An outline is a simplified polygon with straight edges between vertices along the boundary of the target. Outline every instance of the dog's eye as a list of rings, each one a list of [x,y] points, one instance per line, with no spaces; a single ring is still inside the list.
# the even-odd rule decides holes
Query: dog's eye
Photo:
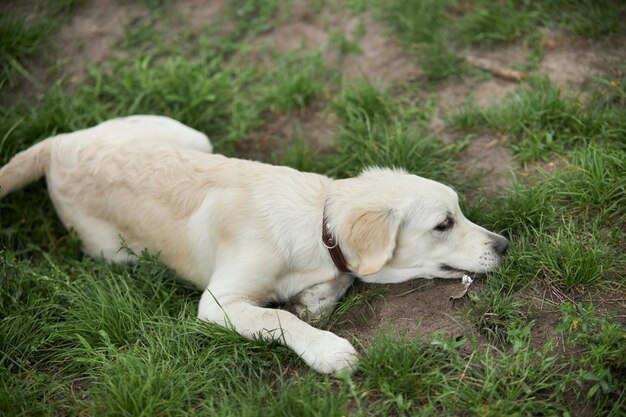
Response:
[[[445,231],[453,227],[454,223],[454,221],[452,218],[448,217],[441,223],[439,224],[435,227],[436,232],[437,231]]]

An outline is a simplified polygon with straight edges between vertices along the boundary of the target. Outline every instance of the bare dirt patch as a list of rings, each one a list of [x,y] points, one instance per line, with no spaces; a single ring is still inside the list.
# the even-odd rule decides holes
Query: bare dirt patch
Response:
[[[529,48],[524,42],[518,42],[508,45],[498,45],[488,48],[472,48],[470,54],[471,56],[491,62],[505,68],[513,68],[522,66],[527,62],[529,54]]]
[[[512,172],[519,167],[513,156],[511,149],[505,143],[505,139],[492,132],[486,131],[472,137],[461,153],[454,168],[452,179],[460,182],[469,178],[476,179],[478,188],[474,189],[473,193],[485,192],[494,194],[511,185],[513,178]],[[437,133],[442,141],[449,144],[454,143],[464,138],[464,133],[448,128],[445,120],[453,112],[462,108],[469,100],[479,106],[488,106],[509,96],[517,90],[518,83],[492,78],[480,81],[466,77],[445,82],[436,92],[439,97],[439,102],[428,125],[429,130]]]
[[[26,62],[28,71],[40,85],[24,85],[20,87],[20,95],[28,98],[39,91],[33,91],[51,84],[58,78],[67,78],[72,86],[85,80],[86,70],[89,65],[98,65],[108,58],[122,54],[114,48],[126,38],[128,26],[138,22],[146,22],[150,17],[150,11],[146,2],[124,2],[117,0],[84,0],[64,23],[52,33],[48,42],[53,48],[46,48],[46,55],[33,58]],[[172,6],[172,13],[179,16],[184,23],[171,29],[178,32],[182,28],[200,32],[218,18],[228,3],[222,0],[178,0]],[[9,11],[15,15],[24,17],[27,22],[40,19],[43,12],[39,4],[32,1],[16,1],[0,7],[0,11]]]
[[[513,172],[518,168],[518,164],[514,158],[511,149],[504,144],[504,138],[497,135],[491,132],[486,132],[473,138],[462,152],[455,167],[453,177],[460,182],[464,179],[476,177],[478,180],[478,187],[474,189],[469,193],[473,195],[481,193],[496,194],[497,192],[507,188],[513,184]]]
[[[320,104],[313,104],[308,107],[287,112],[273,115],[268,123],[264,125],[262,129],[255,130],[235,145],[238,154],[247,158],[264,160],[276,150],[281,150],[293,143],[296,138],[301,137],[305,144],[314,152],[328,152],[332,150],[334,139],[338,133],[339,123],[337,115],[324,109]]]
[[[537,283],[533,287],[521,291],[519,295],[528,301],[527,321],[536,321],[531,336],[531,342],[533,346],[539,349],[548,341],[552,341],[556,347],[566,348],[561,334],[555,331],[562,324],[562,314],[559,307],[565,303],[573,305],[581,304],[586,309],[592,304],[597,316],[612,317],[619,323],[626,324],[626,298],[623,290],[616,288],[587,289],[580,291],[573,289],[566,291],[548,283]]]
[[[302,49],[320,51],[329,67],[340,71],[345,78],[365,77],[377,85],[384,86],[390,83],[415,79],[420,73],[414,58],[407,54],[394,39],[388,36],[385,26],[368,15],[355,16],[326,8],[319,12],[315,12],[310,3],[303,1],[298,1],[294,3],[290,18],[276,27],[273,31],[261,37],[259,41],[271,45],[275,52],[284,53]],[[330,41],[333,34],[344,38],[358,46],[359,52],[343,53]],[[364,32],[359,35],[359,28]]]
[[[447,128],[446,123],[446,118],[454,112],[459,110],[470,101],[480,106],[487,106],[503,99],[517,91],[518,84],[514,82],[502,80],[494,78],[478,81],[474,78],[465,76],[460,78],[449,80],[437,88],[434,92],[439,97],[439,102],[432,116],[428,126],[429,130],[440,134],[440,138],[446,143],[452,143],[462,138],[459,133]]]
[[[368,307],[351,309],[332,330],[344,336],[355,336],[366,346],[379,331],[388,331],[404,334],[411,339],[418,338],[425,338],[437,332],[441,332],[450,337],[457,338],[473,333],[473,326],[466,319],[464,315],[464,307],[467,300],[450,300],[451,296],[459,294],[463,287],[459,280],[435,280],[417,279],[406,283],[390,285],[383,299],[374,299]],[[469,289],[469,293],[479,291],[480,283],[475,282]],[[367,284],[357,284],[357,290],[362,286]]]
[[[530,341],[532,346],[539,349],[549,340],[553,342],[556,347],[564,345],[560,335],[555,331],[561,321],[561,315],[558,306],[562,300],[555,300],[554,289],[547,285],[539,284],[530,289],[522,291],[523,292],[519,295],[528,301],[527,306],[528,310],[526,319],[529,321],[535,321],[532,331]]]
[[[547,35],[547,48],[540,65],[540,71],[544,73],[558,86],[566,91],[571,88],[578,89],[589,79],[606,72],[614,66],[623,65],[626,54],[626,43],[614,39],[606,41],[594,41],[559,32],[554,32]]]
[[[376,85],[385,86],[390,83],[412,80],[420,76],[421,72],[417,66],[415,58],[408,56],[400,46],[391,38],[387,34],[387,30],[384,25],[368,16],[362,19],[358,18],[351,18],[345,26],[341,26],[343,22],[338,21],[336,27],[344,27],[342,34],[348,38],[353,38],[351,34],[355,32],[359,24],[366,28],[366,32],[357,42],[361,52],[356,54],[340,55],[335,49],[329,52],[330,60],[340,67],[344,75],[349,78],[355,78],[364,77]]]
[[[134,20],[144,18],[149,14],[141,2],[125,2],[121,3],[115,0],[89,1],[78,9],[69,22],[62,27],[55,36],[54,43],[63,47],[59,52],[59,56],[64,65],[64,73],[75,83],[80,81],[84,78],[86,67],[91,64],[98,64],[111,55],[114,45],[124,38],[127,25]]]
[[[178,13],[188,27],[193,31],[199,32],[215,21],[223,13],[227,6],[227,1],[223,0],[177,0],[173,5],[174,12]]]

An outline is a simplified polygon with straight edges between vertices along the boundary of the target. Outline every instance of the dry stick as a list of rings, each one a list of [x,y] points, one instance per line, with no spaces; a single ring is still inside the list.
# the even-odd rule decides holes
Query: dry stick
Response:
[[[469,64],[483,70],[490,72],[496,76],[507,80],[520,81],[524,80],[526,78],[526,74],[518,71],[502,67],[492,62],[487,60],[474,57],[468,55],[464,58]]]

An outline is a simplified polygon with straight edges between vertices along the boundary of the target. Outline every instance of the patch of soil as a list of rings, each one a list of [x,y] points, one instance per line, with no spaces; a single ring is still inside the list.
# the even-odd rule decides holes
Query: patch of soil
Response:
[[[70,81],[77,83],[84,78],[86,66],[90,64],[98,64],[111,55],[111,48],[124,37],[126,26],[134,20],[147,17],[149,13],[141,2],[121,2],[114,0],[88,1],[78,9],[67,24],[63,25],[54,38],[53,43],[62,46],[63,49],[59,51],[60,57],[65,64],[64,73],[70,77]]]
[[[185,23],[193,32],[199,32],[216,20],[227,7],[228,2],[224,0],[177,0],[172,6],[174,12],[180,14]]]
[[[258,41],[271,45],[274,52],[282,53],[291,52],[302,48],[321,52],[326,63],[332,68],[340,71],[347,79],[364,77],[378,85],[385,86],[390,83],[418,78],[420,72],[414,61],[395,40],[388,36],[384,25],[369,16],[354,16],[325,8],[318,13],[314,12],[311,3],[304,1],[296,1],[293,5],[292,13],[288,21],[279,25],[271,32],[261,37]],[[361,52],[342,54],[331,41],[332,33],[342,35],[347,39],[357,44]],[[360,26],[365,32],[355,40],[354,34]]]
[[[294,141],[299,134],[313,152],[327,152],[332,150],[332,145],[338,131],[339,121],[337,115],[326,111],[318,104],[314,104],[305,108],[275,115],[263,128],[254,131],[234,145],[238,154],[247,158],[265,160],[273,151],[283,149]]]
[[[302,20],[288,22],[276,28],[271,32],[259,38],[259,41],[273,46],[273,51],[282,54],[296,51],[302,48],[313,50],[322,50],[326,49],[329,42],[328,36],[325,30],[312,22],[308,21],[307,17],[302,17]]]
[[[451,296],[459,294],[463,287],[459,280],[447,280],[439,279],[433,280],[418,279],[405,283],[389,285],[388,290],[383,299],[376,299],[370,303],[370,308],[362,308],[349,310],[339,323],[335,324],[331,330],[343,336],[355,336],[366,346],[379,331],[390,331],[404,334],[410,338],[425,338],[436,332],[442,332],[450,337],[458,338],[473,332],[472,326],[465,318],[463,312],[466,301],[462,299],[458,300],[450,300]],[[480,283],[473,283],[468,292],[479,291]]]
[[[513,172],[519,168],[510,148],[504,144],[504,138],[496,136],[493,132],[485,132],[473,138],[463,150],[455,165],[453,176],[454,179],[460,182],[464,179],[476,177],[478,183],[478,187],[472,190],[470,194],[479,194],[481,191],[489,194],[495,194],[500,191],[511,186],[513,182]]]
[[[493,194],[511,185],[513,178],[512,173],[518,166],[509,147],[505,145],[504,139],[490,132],[481,132],[473,138],[463,150],[455,165],[452,179],[459,182],[468,178],[475,178],[479,187],[474,190],[477,194],[481,191]],[[430,131],[438,133],[441,140],[445,143],[451,144],[463,139],[464,133],[446,127],[445,119],[453,111],[458,110],[470,100],[480,106],[487,106],[512,94],[517,90],[517,83],[494,78],[480,81],[469,77],[451,80],[440,86],[436,92],[439,97],[439,102],[428,125]]]
[[[58,49],[47,48],[46,52],[51,55],[27,59],[26,66],[29,72],[42,86],[50,85],[57,79],[67,77],[72,86],[84,81],[87,65],[96,65],[115,55],[114,46],[125,38],[127,26],[135,22],[149,19],[150,13],[145,3],[139,2],[121,2],[117,0],[85,0],[72,14],[70,18],[51,36],[49,43]],[[198,33],[212,21],[216,20],[227,4],[224,0],[178,0],[172,6],[171,12],[180,14],[185,26]],[[13,15],[24,16],[27,22],[40,18],[42,13],[41,7],[35,2],[30,1],[12,2],[0,8],[0,10],[8,9]],[[40,86],[24,82],[19,88],[20,96],[28,98],[39,92]],[[57,63],[54,70],[50,70],[51,63]]]
[[[517,90],[518,84],[514,82],[501,80],[502,79],[495,78],[487,80],[478,83],[472,92],[472,97],[476,104],[480,106],[487,106],[501,100],[515,92]]]
[[[439,103],[433,114],[428,127],[430,131],[439,132],[443,141],[447,143],[452,143],[461,138],[457,133],[446,128],[445,118],[449,116],[450,112],[458,110],[470,100],[480,106],[487,106],[512,94],[517,90],[518,84],[514,82],[502,80],[495,78],[479,81],[474,78],[465,76],[457,79],[452,79],[442,84],[435,92],[439,98]]]
[[[504,68],[512,68],[523,65],[527,62],[529,54],[529,50],[527,45],[520,42],[510,44],[506,44],[493,46],[488,49],[482,48],[471,48],[470,55],[476,58],[483,59],[503,67]]]
[[[537,283],[532,287],[522,291],[519,295],[528,301],[528,320],[535,320],[535,325],[532,330],[531,337],[531,343],[533,347],[540,349],[548,340],[552,340],[558,346],[563,345],[562,350],[567,348],[556,329],[561,323],[562,314],[558,306],[564,303],[576,304],[580,303],[586,307],[592,302],[597,316],[613,317],[614,320],[626,326],[626,299],[624,290],[607,288],[599,289],[586,289],[583,293],[575,290],[564,291],[553,285],[544,283]]]
[[[570,88],[580,89],[585,81],[623,63],[626,55],[626,43],[615,39],[597,42],[560,32],[554,32],[546,35],[548,40],[545,53],[540,65],[540,70],[544,73],[558,86],[566,91]]]
[[[565,348],[563,341],[556,329],[561,322],[561,315],[557,305],[550,300],[549,291],[551,290],[546,286],[541,285],[533,289],[531,293],[523,292],[521,296],[530,300],[527,305],[528,310],[527,317],[529,322],[534,320],[535,324],[531,330],[530,343],[533,348],[541,349],[548,340],[552,341],[556,347],[562,346],[562,350]]]
[[[387,36],[387,30],[383,24],[368,16],[361,21],[360,18],[352,18],[343,27],[341,21],[337,22],[338,27],[344,28],[342,32],[347,38],[351,38],[351,34],[356,30],[358,24],[362,24],[366,29],[365,34],[359,39],[357,43],[361,51],[357,54],[341,55],[334,49],[329,52],[329,60],[341,69],[343,74],[348,78],[356,78],[363,77],[380,86],[385,86],[390,83],[401,81],[413,80],[421,76],[421,70],[417,67],[415,58],[408,56],[395,40]]]

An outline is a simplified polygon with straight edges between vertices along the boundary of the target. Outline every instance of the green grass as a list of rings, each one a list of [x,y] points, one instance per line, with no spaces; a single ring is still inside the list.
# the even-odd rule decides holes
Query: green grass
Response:
[[[266,82],[272,86],[268,92],[266,99],[268,104],[271,109],[281,111],[297,108],[302,108],[309,104],[318,96],[323,92],[323,77],[327,73],[324,62],[319,54],[315,54],[308,57],[300,58],[302,57],[286,55],[277,59],[275,66],[268,75]]]
[[[0,415],[111,415],[146,416],[211,415],[222,416],[519,415],[621,415],[626,405],[624,325],[606,310],[622,308],[604,298],[621,299],[626,284],[623,225],[626,220],[624,73],[618,69],[603,75],[584,86],[586,93],[579,96],[564,92],[541,77],[531,77],[514,96],[482,109],[470,102],[448,121],[464,135],[480,135],[484,128],[504,136],[518,159],[530,169],[517,170],[514,185],[493,195],[478,192],[475,200],[463,203],[468,218],[511,238],[512,244],[504,266],[487,277],[459,310],[470,324],[463,338],[451,339],[438,333],[421,340],[383,330],[367,342],[354,338],[363,358],[355,375],[336,379],[313,373],[287,348],[259,340],[246,340],[232,331],[195,320],[199,293],[181,285],[155,255],[141,254],[137,265],[111,265],[82,256],[78,237],[62,228],[41,182],[0,201]],[[126,27],[128,38],[116,46],[130,58],[113,58],[89,70],[86,79],[69,92],[63,79],[48,87],[40,100],[13,103],[11,91],[2,91],[10,105],[0,107],[0,164],[31,144],[52,134],[83,128],[113,117],[135,113],[166,114],[209,134],[219,153],[233,154],[240,140],[268,127],[276,117],[301,117],[321,113],[336,120],[334,146],[321,151],[310,146],[305,129],[297,129],[295,140],[265,156],[266,160],[339,177],[355,175],[368,165],[393,166],[449,183],[456,164],[462,163],[463,142],[447,146],[427,129],[437,102],[430,92],[438,82],[466,71],[459,58],[465,47],[535,40],[540,25],[554,25],[595,37],[616,32],[615,19],[607,13],[622,10],[617,3],[574,1],[513,2],[405,0],[395,2],[349,1],[344,6],[354,13],[369,11],[386,23],[427,74],[424,80],[386,88],[363,80],[345,80],[317,53],[300,50],[282,56],[255,43],[255,39],[290,17],[293,5],[239,0],[228,4],[217,26],[193,34],[170,12],[169,2],[149,2],[151,17]],[[331,330],[355,313],[375,314],[375,305],[385,298],[383,287],[351,290],[323,327]],[[367,28],[362,26],[349,39],[328,27],[331,46],[344,54],[360,54],[353,44]],[[11,34],[17,47],[12,55],[19,63],[29,49],[42,44],[25,31]],[[317,2],[312,11],[342,10],[343,5]],[[56,4],[68,15],[81,5],[74,0]],[[454,185],[461,190],[473,186],[472,178],[459,178]],[[544,291],[557,293],[564,301],[546,297]]]
[[[620,111],[588,111],[577,96],[563,94],[560,89],[546,79],[534,79],[518,93],[503,103],[498,103],[486,108],[479,108],[470,102],[462,109],[450,117],[450,124],[460,129],[471,130],[482,128],[490,128],[506,134],[519,158],[524,163],[535,160],[548,161],[555,152],[560,153],[567,149],[586,145],[597,140],[607,141],[619,143],[626,130],[625,120]]]
[[[446,1],[424,0],[399,0],[401,1],[391,2],[384,7],[382,11],[384,17],[405,42],[412,44],[426,43],[433,42],[439,32],[441,27],[445,21],[446,6],[452,2]]]
[[[229,13],[231,18],[235,23],[235,28],[233,35],[235,39],[243,37],[247,35],[254,35],[268,31],[273,27],[272,18],[276,15],[280,2],[275,0],[267,1],[259,3],[253,0],[237,0],[229,3]]]
[[[441,144],[434,136],[423,133],[426,125],[432,114],[432,102],[420,103],[412,101],[393,100],[388,92],[382,91],[366,81],[354,84],[346,85],[339,94],[333,105],[342,122],[342,128],[338,136],[336,145],[338,154],[336,158],[331,158],[332,166],[328,172],[336,176],[347,176],[356,175],[361,167],[370,165],[404,168],[419,175],[442,179],[450,172],[450,158],[454,150]]]
[[[60,0],[51,2],[47,1],[35,1],[29,8],[30,13],[37,18],[31,19],[13,13],[10,7],[0,15],[0,103],[4,99],[5,92],[14,92],[16,87],[25,80],[34,85],[38,90],[42,87],[37,79],[30,73],[28,61],[45,54],[46,50],[52,47],[45,39],[64,22],[66,18],[82,5],[83,0]],[[41,65],[51,65],[51,62],[42,62]]]
[[[528,415],[561,413],[565,410],[558,397],[567,389],[563,379],[568,373],[564,366],[556,364],[551,346],[547,345],[540,351],[529,347],[529,337],[533,323],[521,327],[513,326],[506,334],[514,346],[508,353],[492,348],[485,351],[474,350],[469,356],[461,354],[461,348],[467,341],[455,341],[436,335],[431,342],[405,340],[398,344],[398,338],[381,335],[370,349],[362,364],[366,384],[372,395],[381,398],[373,405],[377,415],[399,414],[404,415],[456,415],[460,413],[468,413],[472,415]]]
[[[383,18],[396,33],[401,40],[415,51],[418,62],[428,80],[437,82],[442,81],[451,76],[457,74],[461,71],[461,60],[457,55],[448,39],[449,34],[441,29],[449,20],[449,15],[446,8],[455,3],[451,1],[421,0],[402,0],[394,2],[385,3],[380,12]]]
[[[0,16],[0,88],[14,87],[18,80],[23,76],[28,74],[24,67],[23,60],[36,54],[41,51],[43,39],[49,31],[49,28],[43,24],[28,27],[23,19],[11,16],[7,14]]]
[[[343,55],[354,54],[358,54],[362,52],[361,49],[357,43],[349,39],[340,32],[336,31],[331,33],[330,38],[330,43],[336,48],[339,53]]]
[[[544,20],[558,23],[575,33],[581,35],[596,38],[612,34],[616,34],[624,29],[623,14],[626,9],[624,3],[607,0],[591,1],[593,0],[546,0],[539,3],[538,9]]]
[[[579,349],[586,353],[581,359],[582,366],[577,375],[578,383],[587,387],[586,399],[591,401],[597,410],[608,415],[618,415],[623,412],[623,406],[626,402],[626,387],[623,381],[623,373],[626,368],[626,352],[623,348],[626,331],[626,326],[610,320],[596,312],[593,303],[587,306],[568,304],[563,304],[561,308],[563,315],[560,330],[567,333],[568,338],[575,348]]]
[[[519,5],[515,2],[509,0],[505,1],[474,1],[473,12],[468,13],[460,19],[459,35],[471,43],[483,45],[500,42],[510,42],[519,38],[529,32],[535,27],[532,21],[532,15],[526,5]]]
[[[577,227],[572,224],[566,224],[555,231],[553,235],[540,236],[535,243],[535,247],[533,252],[528,251],[529,255],[534,254],[535,259],[531,256],[529,260],[538,269],[537,273],[546,277],[566,289],[570,289],[574,287],[591,287],[599,285],[606,274],[612,269],[614,256],[620,256],[612,252],[597,240],[598,229],[588,231],[581,227]]]
[[[518,183],[495,200],[484,201],[469,211],[471,217],[511,237],[513,244],[504,266],[490,276],[480,294],[473,296],[473,304],[469,312],[471,319],[477,323],[477,329],[495,344],[507,344],[506,333],[509,326],[526,320],[525,305],[533,288],[554,286],[576,298],[595,288],[605,291],[615,287],[623,289],[626,282],[623,267],[626,261],[622,248],[624,232],[615,229],[614,224],[623,224],[625,213],[623,207],[624,171],[623,152],[593,146],[574,152],[565,167],[553,174],[546,173],[529,184]],[[619,160],[613,160],[617,155],[621,155]]]
[[[591,102],[591,106],[596,109],[603,110],[610,110],[613,108],[624,108],[626,105],[626,67],[622,67],[621,69],[614,71],[614,74],[607,74],[607,76],[601,77],[603,76],[597,77],[592,80],[593,90],[593,97]]]
[[[284,148],[276,155],[274,157],[275,162],[281,164],[306,172],[318,172],[323,171],[324,168],[320,166],[317,152],[313,151],[311,148],[303,138],[302,130],[298,129],[292,143]]]

